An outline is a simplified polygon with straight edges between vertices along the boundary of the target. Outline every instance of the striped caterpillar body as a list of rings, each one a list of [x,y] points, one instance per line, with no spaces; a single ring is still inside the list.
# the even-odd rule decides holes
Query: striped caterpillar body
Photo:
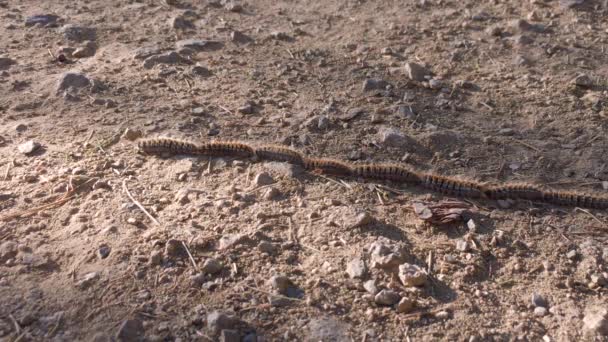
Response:
[[[500,186],[489,187],[485,189],[484,194],[487,198],[496,200],[501,199],[518,199],[534,201],[543,200],[543,191],[536,186],[524,183],[510,183],[512,184],[498,185]]]
[[[254,151],[255,155],[262,160],[277,161],[282,162],[286,162],[297,165],[304,166],[304,157],[298,152],[294,150],[290,149],[286,147],[274,145],[262,145],[255,148]]]
[[[546,190],[534,185],[523,183],[510,183],[494,185],[485,185],[477,182],[439,175],[432,173],[419,173],[405,166],[394,164],[373,163],[367,164],[356,164],[334,159],[308,157],[297,151],[284,146],[272,145],[261,145],[257,146],[237,141],[216,141],[200,144],[169,138],[155,138],[140,141],[138,145],[140,151],[146,154],[160,155],[173,154],[242,157],[256,157],[260,160],[286,162],[301,166],[308,170],[341,177],[360,177],[364,179],[369,179],[402,183],[412,183],[443,194],[471,198],[486,198],[494,200],[506,199],[525,200],[547,203],[564,206],[572,206],[599,209],[608,209],[608,196],[603,196],[576,193],[566,191]]]
[[[390,164],[360,164],[354,166],[353,171],[354,175],[362,178],[382,180],[397,182],[419,183],[422,181],[418,173],[400,165]]]
[[[154,139],[150,139],[144,140],[139,142],[138,147],[140,151],[146,154],[160,155],[163,154],[178,154],[193,155],[198,154],[199,148],[197,144],[169,138],[156,138]]]
[[[483,196],[484,190],[482,185],[475,182],[462,180],[450,177],[442,176],[430,173],[424,174],[422,185],[427,188],[444,194],[462,197],[478,198]]]
[[[351,166],[347,163],[332,159],[312,158],[305,158],[304,163],[304,167],[309,170],[318,171],[322,173],[338,176],[352,176],[352,170]]]

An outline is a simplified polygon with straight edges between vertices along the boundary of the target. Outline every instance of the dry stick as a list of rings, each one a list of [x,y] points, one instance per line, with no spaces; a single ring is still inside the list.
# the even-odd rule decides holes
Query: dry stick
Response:
[[[143,206],[142,204],[135,199],[134,198],[129,191],[126,184],[126,179],[124,179],[123,182],[123,188],[126,193],[133,203],[149,218],[157,225],[160,225],[159,221],[156,220]]]
[[[516,139],[511,139],[511,140],[520,144],[536,151],[537,152],[542,152],[542,151],[534,146],[527,143],[523,141]]]
[[[10,318],[14,326],[16,334],[20,334],[21,330],[19,323],[16,320],[12,314],[9,314],[9,318]]]
[[[190,260],[192,263],[194,267],[197,271],[199,270],[197,265],[185,242],[183,241],[181,242],[188,255]]]
[[[577,210],[585,213],[589,215],[602,225],[603,227],[608,228],[608,224],[602,221],[590,212],[588,210],[581,208],[577,207],[573,210],[577,211]]]

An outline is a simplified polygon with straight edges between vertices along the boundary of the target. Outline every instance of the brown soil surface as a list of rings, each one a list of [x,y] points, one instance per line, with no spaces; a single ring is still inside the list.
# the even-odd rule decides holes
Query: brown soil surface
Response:
[[[137,138],[165,136],[194,140],[228,139],[285,144],[309,154],[361,162],[386,161],[406,163],[422,170],[490,182],[519,181],[608,195],[608,3],[590,0],[474,1],[429,0],[413,1],[221,1],[217,0],[69,1],[0,0],[0,338],[9,341],[72,340],[229,341],[398,341],[443,340],[466,341],[541,341],[608,340],[608,216],[605,211],[573,209],[527,202],[468,201],[472,208],[451,224],[439,226],[423,222],[412,209],[415,201],[435,205],[448,198],[414,187],[310,174],[286,164],[224,158],[154,157],[136,153]],[[399,264],[415,265],[428,274],[422,286],[411,286],[399,276]],[[155,219],[148,218],[135,201]]]

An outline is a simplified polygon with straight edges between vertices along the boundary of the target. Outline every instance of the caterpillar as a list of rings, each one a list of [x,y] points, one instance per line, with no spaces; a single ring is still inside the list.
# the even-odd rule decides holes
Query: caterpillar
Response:
[[[213,141],[200,144],[169,138],[155,138],[139,141],[138,148],[142,153],[154,155],[176,154],[191,155],[224,156],[245,158],[256,157],[260,160],[286,162],[304,167],[307,170],[340,177],[357,177],[365,179],[414,184],[443,194],[468,198],[485,198],[494,200],[509,199],[542,202],[556,205],[580,207],[599,209],[608,209],[608,196],[592,195],[567,191],[545,190],[538,186],[526,183],[511,183],[488,185],[474,181],[445,176],[433,173],[421,173],[402,165],[380,163],[358,164],[335,159],[309,157],[297,151],[284,146],[272,145],[252,145],[237,141]]]

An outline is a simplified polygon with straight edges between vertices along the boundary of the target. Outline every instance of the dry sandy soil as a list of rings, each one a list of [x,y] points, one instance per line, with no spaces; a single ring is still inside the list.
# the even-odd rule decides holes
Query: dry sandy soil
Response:
[[[423,222],[412,209],[415,202],[435,204],[447,199],[419,188],[310,174],[286,164],[222,158],[156,157],[136,152],[137,138],[168,136],[193,140],[232,139],[290,145],[306,153],[361,162],[384,161],[405,162],[419,169],[490,182],[521,181],[608,195],[608,90],[608,9],[606,1],[531,0],[503,1],[442,0],[414,1],[292,1],[252,0],[239,3],[213,0],[71,1],[0,0],[0,339],[8,341],[138,340],[163,341],[405,341],[436,340],[471,341],[608,341],[607,301],[608,219],[606,212],[521,202],[467,201],[471,208],[451,224],[440,226]],[[404,263],[423,273],[414,287],[403,274]]]

